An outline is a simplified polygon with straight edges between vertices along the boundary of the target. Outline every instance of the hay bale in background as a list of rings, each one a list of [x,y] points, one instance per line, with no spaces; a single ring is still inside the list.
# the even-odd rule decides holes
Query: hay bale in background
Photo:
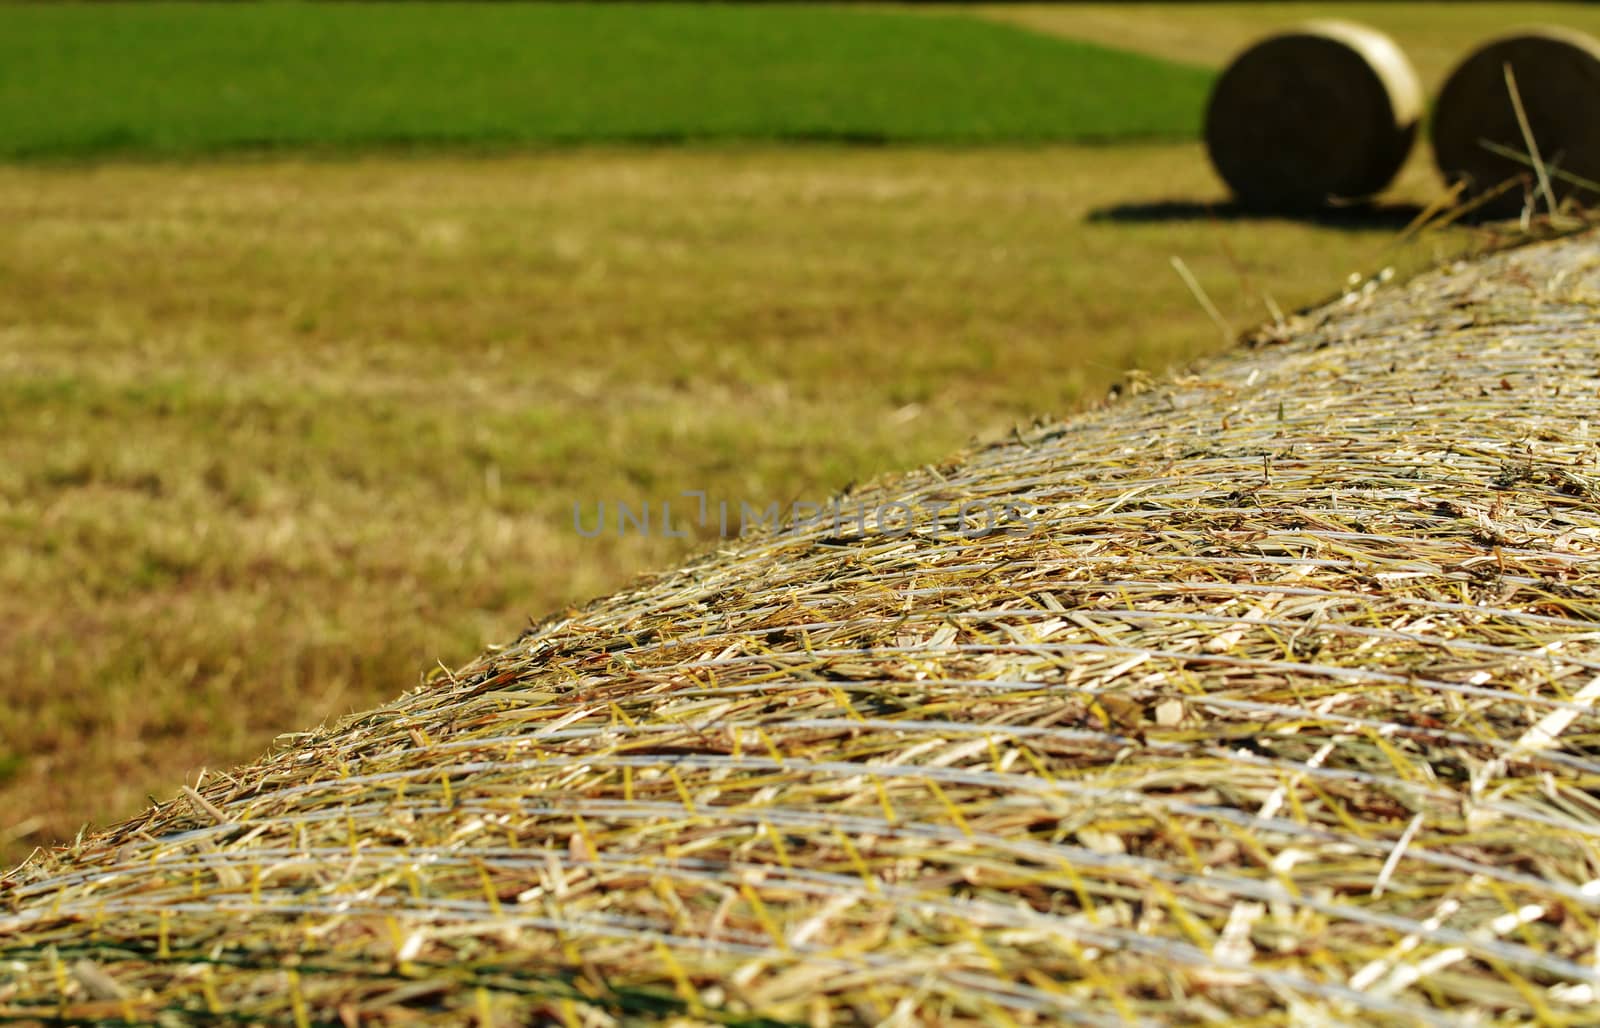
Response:
[[[850,510],[914,509],[908,534],[860,533],[852,516],[749,539],[538,629],[390,704],[286,741],[279,752],[0,879],[0,1020],[334,1023],[908,1025],[1188,1023],[1329,1024],[1591,1023],[1600,986],[1600,451],[1596,445],[1600,236],[1458,266],[1398,289],[1352,292],[1278,346],[1218,358],[1119,403],[849,495]],[[1027,508],[1028,531],[988,531],[961,508],[984,501]]]
[[[1422,91],[1411,64],[1391,38],[1374,29],[1345,21],[1315,21],[1263,40],[1241,53],[1216,81],[1206,112],[1205,137],[1212,164],[1242,204],[1261,209],[1312,209],[1333,201],[1361,199],[1377,193],[1393,179],[1408,155],[1422,110]]]
[[[1582,32],[1558,27],[1524,29],[1488,43],[1469,55],[1448,77],[1435,105],[1431,134],[1437,164],[1449,184],[1464,183],[1468,194],[1483,194],[1517,177],[1522,183],[1483,205],[1486,213],[1515,217],[1535,195],[1536,176],[1528,160],[1529,147],[1517,117],[1504,70],[1509,64],[1535,145],[1544,163],[1554,169],[1549,181],[1558,203],[1574,195],[1588,206],[1600,201],[1600,190],[1579,186],[1569,175],[1600,184],[1600,42]]]

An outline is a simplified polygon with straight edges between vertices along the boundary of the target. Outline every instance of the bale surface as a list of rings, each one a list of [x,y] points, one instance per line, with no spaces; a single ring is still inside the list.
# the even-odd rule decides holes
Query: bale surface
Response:
[[[1288,342],[1222,358],[1094,412],[862,490],[846,503],[911,507],[910,535],[859,534],[852,520],[759,535],[558,620],[383,707],[286,740],[275,754],[6,875],[0,888],[0,1017],[322,1023],[415,1018],[445,1023],[742,1024],[1348,1023],[1589,1022],[1596,1008],[1600,899],[1600,470],[1593,430],[1600,413],[1600,238],[1589,236],[1435,273],[1402,288],[1364,290],[1309,316]],[[963,538],[959,506],[980,499],[1026,504],[1027,529]]]
[[[1600,201],[1600,41],[1575,30],[1547,27],[1523,30],[1488,43],[1467,57],[1449,76],[1434,107],[1431,132],[1436,161],[1448,183],[1465,182],[1468,194],[1483,194],[1517,178],[1520,182],[1483,206],[1489,214],[1516,216],[1528,202],[1543,210],[1545,203],[1536,197],[1530,150],[1516,112],[1504,69],[1511,68],[1533,140],[1543,162],[1552,169],[1551,186],[1558,203],[1571,196],[1589,207]]]
[[[1408,155],[1422,110],[1422,90],[1410,63],[1390,37],[1366,26],[1336,21],[1319,21],[1261,40],[1235,58],[1214,85],[1205,118],[1205,137],[1212,164],[1242,204],[1267,209],[1305,209],[1376,194],[1394,178]]]

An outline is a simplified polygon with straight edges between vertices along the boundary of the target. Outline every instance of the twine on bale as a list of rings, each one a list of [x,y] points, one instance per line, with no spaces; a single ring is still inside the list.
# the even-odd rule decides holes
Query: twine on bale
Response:
[[[1600,238],[1592,235],[1457,266],[1396,289],[1361,289],[1304,319],[1289,341],[1217,359],[1095,412],[851,494],[852,504],[902,503],[915,512],[907,535],[840,532],[829,522],[759,535],[557,620],[385,706],[285,740],[277,752],[0,879],[0,1018],[332,1020],[415,1017],[450,1023],[834,1025],[1187,1022],[1456,1024],[1465,1016],[1577,1023],[1591,1016],[1600,983],[1600,459],[1592,429],[1600,413]],[[986,533],[961,532],[963,503],[1014,501],[1026,517]]]
[[[1466,194],[1484,196],[1483,213],[1498,216],[1516,216],[1526,207],[1558,205],[1572,198],[1590,206],[1600,199],[1600,41],[1575,30],[1557,27],[1523,29],[1485,44],[1462,61],[1446,80],[1434,109],[1431,133],[1436,162],[1447,182],[1464,184]]]
[[[1236,57],[1215,83],[1207,108],[1204,133],[1212,165],[1243,205],[1270,210],[1302,210],[1370,197],[1383,189],[1401,168],[1411,148],[1422,111],[1422,90],[1411,64],[1391,38],[1369,27],[1343,21],[1315,21],[1261,40]]]

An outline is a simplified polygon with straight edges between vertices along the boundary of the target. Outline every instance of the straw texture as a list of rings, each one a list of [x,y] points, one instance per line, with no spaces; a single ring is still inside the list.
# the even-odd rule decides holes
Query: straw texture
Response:
[[[1074,419],[859,491],[846,504],[905,503],[909,535],[832,524],[762,534],[555,621],[378,709],[285,740],[274,754],[8,874],[0,887],[0,1017],[355,1024],[372,1019],[459,1023],[841,1025],[1120,1023],[1592,1022],[1600,900],[1600,464],[1591,426],[1600,415],[1600,240],[1592,234],[1430,274],[1403,288],[1365,285],[1272,339]],[[1011,531],[961,531],[959,506],[977,498],[1018,503]]]

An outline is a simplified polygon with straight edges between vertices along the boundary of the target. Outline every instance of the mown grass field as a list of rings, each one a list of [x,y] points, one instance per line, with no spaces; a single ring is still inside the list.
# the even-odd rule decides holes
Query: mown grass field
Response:
[[[1019,30],[1003,24],[856,9],[796,6],[535,3],[215,4],[153,3],[104,6],[56,5],[0,6],[0,156],[77,156],[116,153],[180,155],[244,148],[313,147],[337,151],[372,147],[767,139],[948,143],[1191,137],[1211,74],[1165,60]]]
[[[1204,203],[1223,199],[1195,142],[1042,146],[1028,145],[864,147],[725,142],[689,147],[590,146],[503,154],[245,154],[216,159],[11,161],[0,175],[0,605],[0,858],[70,834],[85,820],[123,815],[185,776],[254,756],[276,735],[382,700],[564,605],[585,600],[715,539],[579,538],[571,505],[672,500],[692,488],[735,502],[819,501],[850,480],[931,460],[1041,413],[1066,413],[1136,367],[1158,370],[1223,345],[1168,261],[1181,256],[1237,328],[1266,318],[1266,294],[1288,309],[1326,297],[1352,272],[1416,264],[1464,245],[1456,234],[1389,251],[1404,212],[1320,224],[1206,217]],[[1428,168],[1413,164],[1390,199],[1421,202],[1436,194]],[[72,18],[144,12],[146,8],[76,9]],[[942,7],[927,17],[946,29],[963,23]]]

